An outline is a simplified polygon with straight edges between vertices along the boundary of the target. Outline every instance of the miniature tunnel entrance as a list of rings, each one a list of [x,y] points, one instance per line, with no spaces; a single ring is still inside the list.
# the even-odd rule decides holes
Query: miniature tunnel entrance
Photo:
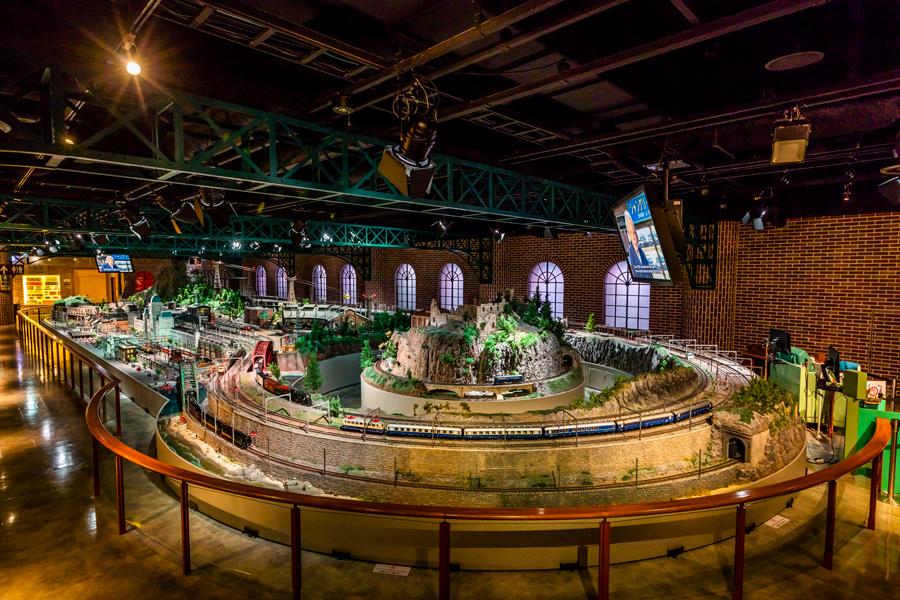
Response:
[[[729,438],[728,443],[728,458],[740,461],[741,462],[746,462],[746,445],[744,441],[737,438]]]

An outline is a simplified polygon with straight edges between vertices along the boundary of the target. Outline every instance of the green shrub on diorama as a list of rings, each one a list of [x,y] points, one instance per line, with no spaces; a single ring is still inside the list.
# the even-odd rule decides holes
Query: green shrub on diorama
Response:
[[[279,365],[275,362],[271,362],[266,367],[268,372],[271,376],[273,378],[277,381],[281,382],[281,373]]]
[[[374,356],[371,345],[370,341],[367,339],[363,340],[360,355],[360,365],[361,369],[365,369],[372,366],[374,363]]]
[[[311,394],[317,393],[323,383],[320,369],[318,364],[318,360],[316,355],[313,353],[308,356],[306,368],[306,372],[303,379],[303,385],[305,390]]]
[[[515,299],[508,300],[503,311],[508,315],[515,312],[524,323],[537,327],[540,331],[552,333],[559,339],[563,339],[565,328],[561,321],[554,319],[552,315],[552,308],[549,302],[541,301],[539,294],[535,294],[535,296],[522,302]]]
[[[594,313],[590,313],[588,317],[587,321],[585,325],[585,331],[590,333],[594,332],[595,328],[596,328],[595,323],[595,318]]]
[[[746,385],[737,390],[726,403],[725,410],[739,415],[741,423],[750,423],[753,419],[753,413],[773,416],[771,426],[776,429],[783,427],[791,423],[796,401],[790,393],[774,381],[760,378],[754,378]]]

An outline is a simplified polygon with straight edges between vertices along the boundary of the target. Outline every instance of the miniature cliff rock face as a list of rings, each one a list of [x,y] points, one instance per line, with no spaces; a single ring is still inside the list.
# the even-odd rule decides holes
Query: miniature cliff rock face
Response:
[[[452,312],[443,312],[433,303],[428,326],[416,328],[404,333],[395,333],[392,339],[397,348],[396,358],[392,362],[391,370],[394,375],[430,382],[470,384],[492,382],[495,375],[521,374],[527,382],[558,376],[563,370],[559,341],[553,334],[523,323],[513,314],[504,314],[504,305],[500,303],[461,307]]]
[[[606,365],[622,371],[634,374],[650,372],[654,372],[659,368],[660,356],[652,346],[632,346],[617,340],[603,337],[572,334],[566,334],[564,341],[577,350],[585,362]]]

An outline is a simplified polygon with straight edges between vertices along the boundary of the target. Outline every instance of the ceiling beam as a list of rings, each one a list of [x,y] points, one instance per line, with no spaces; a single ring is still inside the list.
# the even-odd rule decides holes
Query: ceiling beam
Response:
[[[827,4],[830,0],[777,0],[715,21],[695,26],[687,30],[589,62],[559,74],[548,76],[536,81],[517,86],[441,111],[441,122],[467,116],[486,107],[494,107],[512,102],[516,100],[589,82],[601,74],[723,36],[805,10]]]
[[[355,95],[387,81],[395,79],[399,75],[428,63],[436,59],[466,47],[534,15],[561,3],[563,0],[529,0],[515,8],[488,19],[448,38],[412,56],[405,58],[358,83],[351,85],[340,93],[347,95]],[[333,94],[311,105],[309,111],[314,112],[329,106]]]
[[[469,55],[450,64],[428,73],[427,77],[433,81],[439,78],[458,71],[466,67],[483,62],[497,55],[511,50],[544,36],[625,3],[630,0],[604,0],[586,5],[570,12],[528,31]],[[368,107],[393,97],[394,91],[377,96],[355,106],[356,110]]]
[[[780,115],[785,108],[799,104],[809,110],[830,105],[845,103],[873,97],[900,93],[900,72],[894,71],[881,77],[847,86],[842,86],[741,107],[647,127],[630,131],[604,133],[557,145],[532,152],[511,156],[501,161],[510,164],[519,164],[553,157],[588,149],[610,148],[626,144],[660,138],[770,116]]]
[[[692,25],[696,25],[700,23],[700,20],[695,11],[692,9],[687,0],[670,0],[670,2],[677,11]]]

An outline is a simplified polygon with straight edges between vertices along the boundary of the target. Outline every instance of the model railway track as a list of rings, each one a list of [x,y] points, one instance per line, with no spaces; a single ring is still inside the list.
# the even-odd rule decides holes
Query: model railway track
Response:
[[[252,446],[245,451],[263,460],[302,472],[352,481],[399,487],[440,491],[495,493],[542,493],[585,492],[638,487],[682,480],[711,474],[727,469],[739,462],[731,459],[693,471],[634,481],[572,486],[520,487],[476,487],[403,481],[399,479],[392,480],[325,470],[268,455]]]
[[[267,417],[265,410],[242,391],[238,391],[238,399],[227,398],[227,394],[216,394],[220,399],[223,395],[233,408],[250,414],[262,423],[273,423],[292,429],[302,428],[308,433],[322,437],[343,438],[355,438],[367,442],[372,441],[404,446],[435,446],[450,447],[464,443],[468,447],[485,449],[504,448],[530,449],[570,447],[601,442],[619,442],[655,438],[692,429],[697,425],[706,426],[710,416],[699,416],[692,420],[641,428],[637,430],[602,434],[589,434],[548,439],[519,440],[447,439],[440,437],[427,437],[387,436],[374,432],[366,434],[313,424],[269,412]],[[695,367],[698,377],[696,385],[669,403],[667,407],[684,407],[686,401],[704,390],[710,384],[710,377],[704,370]],[[505,424],[510,427],[521,426],[534,426],[535,422],[510,422]],[[648,418],[656,413],[647,413]]]

